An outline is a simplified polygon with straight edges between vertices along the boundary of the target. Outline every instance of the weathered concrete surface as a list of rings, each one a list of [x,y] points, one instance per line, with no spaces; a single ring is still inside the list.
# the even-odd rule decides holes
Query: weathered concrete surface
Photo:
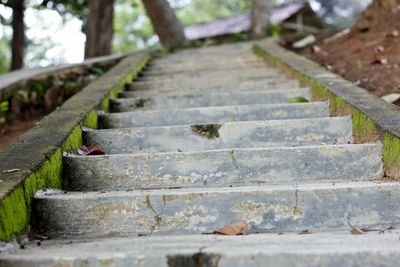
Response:
[[[244,62],[249,61],[258,61],[263,60],[253,54],[249,54],[250,49],[251,51],[251,46],[246,48],[245,53],[241,53],[233,52],[225,54],[226,53],[211,54],[207,54],[199,55],[201,54],[186,55],[182,55],[175,54],[171,56],[157,58],[157,60],[153,61],[151,65],[152,67],[157,66],[170,66],[194,65],[197,63],[201,64],[204,63],[208,64],[217,63],[228,65],[230,63],[244,61]]]
[[[176,260],[184,255],[188,258],[185,266],[196,266],[193,258],[191,262],[189,257],[201,252],[204,257],[214,255],[219,258],[217,267],[242,267],[255,266],[262,267],[266,266],[281,267],[293,266],[302,267],[326,267],[349,266],[357,267],[374,266],[389,267],[396,266],[400,260],[400,243],[398,239],[399,231],[385,232],[384,234],[370,233],[363,235],[352,235],[347,232],[316,233],[305,235],[299,235],[295,233],[285,233],[283,235],[267,234],[234,237],[202,235],[172,236],[165,237],[160,236],[100,239],[96,239],[90,242],[83,242],[76,240],[69,240],[65,242],[43,241],[41,247],[29,247],[14,254],[6,254],[0,255],[0,267],[29,267],[84,266],[91,267],[106,266],[121,267],[130,266],[153,267],[180,267],[184,265],[172,265],[168,263],[168,257]],[[42,253],[44,249],[48,253]]]
[[[300,87],[299,80],[287,80],[283,81],[279,80],[261,80],[259,81],[250,81],[244,82],[242,81],[234,85],[222,86],[211,86],[205,85],[193,88],[187,88],[183,87],[178,89],[174,86],[169,87],[160,89],[144,89],[138,90],[131,84],[127,86],[127,92],[131,93],[134,92],[134,96],[139,97],[151,97],[159,94],[162,95],[194,95],[200,93],[207,94],[211,94],[233,92],[246,92],[251,91],[274,90],[278,90],[295,89]]]
[[[183,88],[188,89],[217,87],[228,86],[236,86],[244,83],[253,82],[251,81],[265,82],[267,83],[272,81],[276,82],[280,82],[287,81],[286,77],[275,74],[270,74],[266,74],[261,76],[259,75],[249,76],[245,78],[225,76],[214,78],[209,79],[205,78],[197,78],[180,80],[180,79],[168,81],[138,81],[133,83],[130,87],[134,90],[149,90],[153,89],[160,90],[169,90],[172,88],[178,90]]]
[[[311,93],[310,89],[301,88],[297,89],[294,89],[282,91],[273,91],[275,90],[265,91],[245,92],[241,93],[237,92],[233,94],[228,93],[206,94],[186,95],[168,96],[158,95],[148,98],[122,98],[116,99],[111,102],[111,107],[113,112],[118,112],[133,111],[138,109],[143,110],[172,109],[176,109],[200,107],[220,106],[233,105],[269,104],[289,103],[291,99],[298,97],[309,99],[311,98]],[[127,92],[122,95],[128,97],[130,93]]]
[[[96,144],[101,146],[107,154],[133,153],[148,152],[164,152],[193,151],[211,149],[263,147],[292,146],[318,145],[322,143],[329,144],[346,144],[352,142],[352,123],[350,117],[338,117],[334,118],[325,118],[293,120],[233,122],[218,124],[202,124],[181,126],[149,127],[132,128],[108,130],[94,130],[86,129],[83,133],[83,138],[85,145]]]
[[[170,64],[164,67],[159,67],[155,66],[150,62],[147,66],[139,75],[143,77],[145,76],[152,77],[160,75],[161,76],[168,75],[172,75],[184,73],[188,74],[203,71],[209,72],[210,71],[224,70],[231,71],[240,70],[244,70],[248,68],[268,68],[263,60],[259,59],[255,60],[252,60],[239,63],[231,64],[227,65],[221,65],[221,62],[215,64],[220,65],[220,68],[215,68],[215,65],[210,68],[202,68],[196,64],[191,67],[186,69],[177,69],[178,65],[172,65]],[[173,68],[168,68],[169,65]]]
[[[86,87],[80,92],[68,100],[59,108],[45,118],[33,128],[22,136],[18,141],[0,153],[0,202],[16,188],[22,185],[26,178],[34,171],[38,171],[41,166],[59,149],[70,135],[75,126],[82,122],[90,111],[101,105],[102,100],[109,94],[111,89],[117,87],[128,74],[136,69],[143,61],[148,56],[148,52],[142,52],[133,55],[123,60],[107,73]],[[4,172],[11,169],[18,170],[13,172]],[[53,173],[53,175],[62,175]]]
[[[297,147],[259,148],[212,150],[195,152],[152,153],[91,156],[65,155],[64,160],[64,171],[69,189],[86,191],[143,188],[192,187],[242,185],[272,183],[297,183],[320,180],[335,181],[346,179],[361,180],[378,178],[382,176],[381,150],[382,146],[378,144],[364,144],[362,145],[332,145]]]
[[[261,66],[265,67],[265,62],[259,58],[256,60],[240,60],[230,61],[229,64],[220,61],[218,62],[206,62],[195,64],[188,64],[184,65],[180,64],[174,65],[171,64],[161,65],[158,66],[152,63],[149,64],[147,68],[143,70],[142,74],[145,75],[147,74],[152,75],[171,73],[177,73],[197,71],[227,69],[225,70],[243,69],[251,67],[261,67]]]
[[[96,65],[100,65],[119,61],[119,60],[128,55],[112,55],[106,56],[93,58],[86,60],[80,63],[67,64],[56,66],[38,68],[30,69],[25,69],[14,71],[4,74],[0,75],[0,91],[24,85],[28,80],[42,79],[49,76],[54,75],[61,75],[65,72],[75,69],[85,69],[90,68]]]
[[[285,104],[260,104],[250,105],[230,106],[210,107],[196,108],[162,111],[157,110],[145,111],[139,111],[119,113],[103,113],[99,114],[99,122],[102,128],[118,128],[139,127],[162,126],[215,123],[221,123],[229,121],[275,120],[290,119],[318,118],[329,116],[329,102],[311,102],[309,103]]]
[[[382,130],[387,131],[400,139],[400,108],[397,106],[389,104],[380,98],[359,87],[355,86],[352,82],[345,80],[339,76],[328,71],[318,65],[318,64],[285,49],[276,44],[273,40],[264,40],[257,43],[258,45],[268,53],[278,58],[283,62],[305,77],[308,77],[329,90],[333,94],[338,96],[367,116]]]
[[[111,123],[162,125],[187,124],[183,126],[113,130],[118,134],[92,141],[101,143],[109,153],[115,148],[115,152],[159,151],[177,150],[169,153],[146,153],[92,156],[67,155],[64,159],[63,173],[67,179],[65,185],[73,190],[88,190],[89,192],[58,192],[52,195],[47,191],[37,195],[33,204],[35,223],[33,228],[40,234],[56,237],[82,238],[84,242],[70,249],[59,241],[46,242],[44,252],[31,250],[23,257],[8,258],[8,265],[27,264],[31,258],[36,263],[90,265],[198,266],[200,261],[206,266],[282,266],[293,265],[297,266],[396,265],[400,254],[398,239],[386,238],[381,235],[361,235],[362,241],[348,232],[352,225],[377,230],[400,226],[400,182],[378,182],[383,174],[381,157],[382,147],[381,143],[357,145],[327,145],[292,147],[287,145],[305,145],[337,137],[339,142],[351,141],[349,118],[318,119],[322,123],[317,127],[308,119],[300,121],[271,121],[251,122],[247,120],[271,118],[318,118],[328,115],[328,103],[321,103],[239,106],[224,106],[233,103],[220,101],[221,107],[144,111],[105,115]],[[251,44],[199,50],[200,62],[195,62],[191,50],[162,61],[165,67],[185,67],[195,69],[200,65],[221,62],[220,67],[229,69],[236,58],[248,53]],[[210,95],[212,88],[234,87],[233,91],[247,83],[248,91],[256,91],[249,85],[254,81],[241,81],[237,84],[232,76],[239,71],[227,71],[226,84],[217,85],[210,83],[212,74],[205,74],[195,83],[183,84],[172,80],[144,93],[170,93],[174,90],[187,92],[202,89],[202,95]],[[271,235],[256,235],[227,238],[199,235],[216,229],[242,218],[250,223],[250,234],[270,232]],[[305,230],[314,232],[346,231],[346,233],[334,233],[303,235],[296,234]],[[271,84],[281,83],[278,75],[273,83],[269,78],[257,82],[265,83],[270,94]],[[91,237],[114,236],[99,243]],[[115,236],[133,236],[126,244]],[[258,148],[263,145],[274,146],[281,142],[285,147]],[[285,94],[291,88],[276,88]],[[223,125],[193,125],[219,122]],[[144,239],[133,237],[135,235],[147,235]],[[162,237],[147,237],[150,235],[170,235]],[[237,148],[214,150],[226,146]],[[175,236],[195,233],[197,236]],[[111,131],[95,131],[96,135]],[[186,93],[180,93],[182,103]],[[192,253],[205,251],[208,255]],[[248,122],[231,122],[236,119]],[[314,135],[308,140],[304,135]],[[248,58],[243,57],[243,66]],[[225,55],[216,60],[220,53]],[[207,151],[195,149],[214,149]],[[158,99],[169,99],[165,96]]]
[[[242,79],[262,77],[277,77],[280,73],[275,69],[270,68],[263,66],[265,67],[250,68],[240,69],[226,70],[222,69],[214,70],[185,72],[172,74],[153,76],[140,76],[136,78],[134,84],[139,81],[142,82],[171,82],[179,80],[187,80],[191,81],[201,79],[218,79],[225,76],[230,76],[231,79]]]
[[[269,186],[213,188],[155,190],[123,192],[64,193],[52,195],[42,195],[35,198],[36,223],[35,230],[52,237],[71,236],[79,237],[136,234],[197,234],[218,229],[227,223],[242,219],[248,220],[250,233],[300,231],[305,230],[314,231],[348,229],[350,224],[371,229],[395,227],[399,226],[400,212],[400,183],[384,183],[359,182],[353,183],[320,184],[291,186],[285,185],[279,186],[267,185]]]

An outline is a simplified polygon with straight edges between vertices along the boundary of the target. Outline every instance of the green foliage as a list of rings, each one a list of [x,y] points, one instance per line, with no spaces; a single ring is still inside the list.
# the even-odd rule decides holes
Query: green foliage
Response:
[[[150,47],[157,44],[157,40],[150,21],[147,17],[141,1],[129,1],[117,0],[115,8],[114,31],[113,52],[122,53],[133,52],[148,47]]]
[[[224,0],[191,0],[190,4],[180,7],[176,8],[176,13],[182,24],[186,26],[193,24],[200,23],[208,22],[217,19],[215,18],[225,17],[233,15],[242,13],[250,10],[251,6],[251,0],[232,0],[228,1]]]
[[[287,101],[290,103],[306,103],[310,101],[303,97],[294,97],[292,98],[291,98]]]
[[[85,20],[86,17],[88,13],[87,4],[88,4],[88,0],[41,0],[41,2],[35,7],[40,8],[45,8],[52,9],[58,12],[66,19],[65,16],[69,14],[77,17],[81,20]]]
[[[104,73],[103,69],[96,67],[92,67],[90,70],[90,72],[96,75],[97,76],[102,76],[105,72]]]
[[[281,29],[280,25],[274,24],[270,24],[269,26],[268,24],[267,32],[268,36],[277,37],[280,35],[282,29]]]
[[[9,105],[8,101],[4,101],[0,102],[0,114],[3,113],[7,112],[9,109]]]

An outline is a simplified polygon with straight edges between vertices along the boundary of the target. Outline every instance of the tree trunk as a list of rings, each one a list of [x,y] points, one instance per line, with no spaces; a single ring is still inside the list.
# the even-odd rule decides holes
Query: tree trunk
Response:
[[[13,11],[12,22],[12,26],[13,32],[11,44],[12,56],[10,69],[13,70],[21,69],[23,67],[24,49],[25,44],[24,23],[24,11],[25,9],[24,4],[24,0],[11,0],[11,6]]]
[[[112,50],[113,27],[114,5],[114,0],[88,0],[89,13],[85,29],[86,33],[85,58],[97,57],[111,54]]]
[[[143,4],[150,19],[152,21],[153,27],[155,31],[159,37],[160,41],[164,47],[169,48],[178,46],[186,43],[186,39],[183,28],[176,16],[173,10],[170,6],[167,0],[142,0]]]
[[[251,34],[253,38],[261,38],[266,36],[267,27],[269,22],[272,6],[272,1],[270,0],[252,0],[251,21]]]

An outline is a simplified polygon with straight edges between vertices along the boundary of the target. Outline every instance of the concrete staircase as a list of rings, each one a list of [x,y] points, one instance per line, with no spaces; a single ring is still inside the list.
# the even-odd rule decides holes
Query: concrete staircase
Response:
[[[383,182],[382,147],[381,143],[353,144],[351,117],[329,117],[329,102],[291,103],[311,98],[310,88],[301,88],[298,81],[289,79],[252,54],[250,44],[246,43],[180,51],[166,57],[154,59],[137,80],[112,103],[112,113],[100,113],[101,130],[85,129],[83,139],[85,144],[99,144],[108,155],[88,156],[69,154],[64,155],[65,192],[44,191],[36,195],[34,206],[35,220],[34,229],[37,233],[53,238],[38,247],[32,244],[22,251],[0,255],[0,266],[257,266],[396,266],[400,260],[399,232],[393,228],[399,225],[400,182]],[[246,220],[250,227],[248,236],[218,236],[201,234],[218,229],[240,219]],[[352,227],[364,228],[365,234],[351,235]]]

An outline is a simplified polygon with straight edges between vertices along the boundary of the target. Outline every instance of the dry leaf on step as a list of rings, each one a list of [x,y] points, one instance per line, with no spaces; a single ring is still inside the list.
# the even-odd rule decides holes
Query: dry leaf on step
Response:
[[[353,227],[351,231],[351,234],[356,235],[364,234],[365,232],[361,229],[357,227]]]
[[[78,150],[78,154],[81,155],[104,155],[105,153],[101,147],[95,144],[90,145],[92,146],[87,147],[83,145],[80,146]]]
[[[224,227],[210,233],[209,234],[228,235],[247,235],[248,233],[248,224],[247,222],[243,220],[240,220],[232,224],[224,226]]]

